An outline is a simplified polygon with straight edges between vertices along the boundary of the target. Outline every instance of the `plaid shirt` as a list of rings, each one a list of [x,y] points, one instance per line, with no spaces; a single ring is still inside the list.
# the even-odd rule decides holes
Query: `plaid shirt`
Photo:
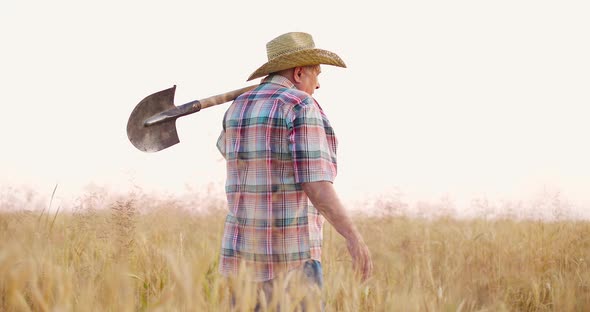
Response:
[[[241,262],[253,273],[256,281],[264,281],[272,279],[282,272],[297,268],[310,259],[321,261],[322,228],[324,219],[312,205],[302,189],[301,183],[320,181],[333,181],[336,175],[336,153],[337,141],[329,122],[318,103],[308,94],[299,90],[287,79],[276,74],[265,78],[257,88],[238,97],[225,113],[222,132],[216,146],[227,161],[226,193],[229,211],[225,221],[225,226],[222,242],[219,269],[223,275],[236,274]]]

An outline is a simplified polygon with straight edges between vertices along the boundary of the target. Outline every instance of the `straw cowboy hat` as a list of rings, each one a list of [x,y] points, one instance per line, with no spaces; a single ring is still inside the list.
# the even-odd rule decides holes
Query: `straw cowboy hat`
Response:
[[[311,35],[303,32],[291,32],[282,35],[268,42],[266,46],[267,52],[268,62],[258,68],[255,72],[251,74],[247,81],[257,78],[262,77],[274,72],[295,67],[321,64],[332,65],[342,67],[347,67],[342,59],[334,53],[329,51],[315,48],[315,45]]]

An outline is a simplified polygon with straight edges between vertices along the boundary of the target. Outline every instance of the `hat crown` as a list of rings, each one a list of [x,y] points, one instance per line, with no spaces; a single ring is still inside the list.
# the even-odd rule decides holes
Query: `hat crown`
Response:
[[[268,42],[266,46],[268,59],[269,61],[274,59],[279,56],[303,50],[315,48],[315,44],[311,35],[306,33],[300,32],[291,32],[282,35]]]

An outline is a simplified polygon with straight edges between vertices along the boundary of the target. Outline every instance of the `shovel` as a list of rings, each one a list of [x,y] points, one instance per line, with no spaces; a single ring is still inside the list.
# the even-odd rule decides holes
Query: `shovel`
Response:
[[[194,113],[206,108],[231,101],[232,101],[240,95],[258,86],[254,85],[231,91],[199,100],[192,101],[179,106],[174,106],[174,96],[176,87],[175,85],[171,88],[157,92],[146,97],[136,105],[129,118],[127,125],[127,134],[130,141],[137,149],[146,152],[156,152],[174,145],[180,142],[176,128],[176,120],[180,117]]]

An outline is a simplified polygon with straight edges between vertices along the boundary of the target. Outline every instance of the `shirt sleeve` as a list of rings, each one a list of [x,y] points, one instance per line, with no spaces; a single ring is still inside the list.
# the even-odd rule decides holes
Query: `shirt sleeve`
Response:
[[[216,146],[217,148],[224,158],[226,158],[226,137],[225,120],[227,115],[227,111],[224,115],[222,125],[222,129],[217,141]]]
[[[296,183],[302,183],[322,181],[326,181],[333,182],[336,175],[336,157],[335,152],[331,148],[328,141],[326,125],[319,107],[314,102],[307,105],[298,107],[299,109],[295,111],[290,138],[290,149],[292,156]]]
[[[226,154],[226,147],[225,136],[225,132],[226,131],[222,130],[219,136],[216,144],[217,148],[223,157],[225,158]]]

